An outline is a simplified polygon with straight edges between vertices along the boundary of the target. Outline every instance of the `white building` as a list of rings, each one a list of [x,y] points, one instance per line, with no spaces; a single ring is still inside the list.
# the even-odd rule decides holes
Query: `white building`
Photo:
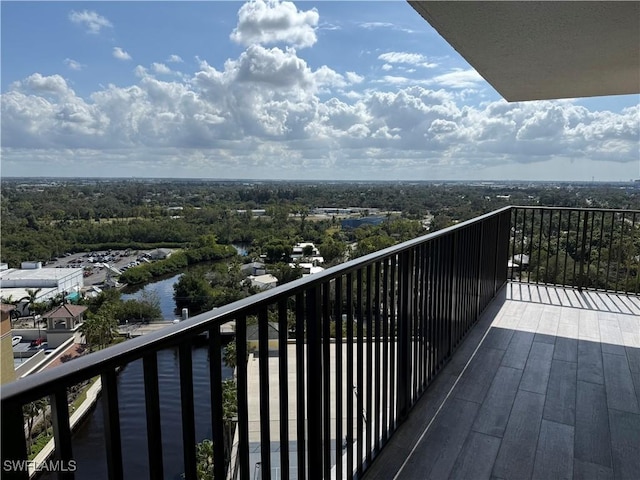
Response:
[[[46,301],[60,294],[69,294],[80,291],[84,285],[83,268],[43,268],[41,262],[23,262],[21,269],[6,269],[0,270],[0,296],[4,298],[11,298],[15,301],[28,297],[27,289],[32,290],[40,290],[36,298],[36,302]]]
[[[295,244],[292,250],[291,259],[294,261],[298,261],[304,258],[305,259],[316,264],[320,264],[324,263],[324,260],[320,253],[318,249],[313,243],[309,242],[303,242]],[[304,251],[306,247],[311,247],[312,255],[305,255]]]
[[[251,286],[264,290],[274,288],[277,286],[278,279],[274,276],[270,274],[265,274],[263,275],[259,275],[257,276],[251,275],[246,278],[251,282]]]

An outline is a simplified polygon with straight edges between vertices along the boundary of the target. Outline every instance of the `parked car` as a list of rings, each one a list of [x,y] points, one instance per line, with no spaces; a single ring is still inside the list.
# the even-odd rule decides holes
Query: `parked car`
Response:
[[[16,346],[18,344],[22,341],[22,336],[13,336],[12,339],[12,346]]]
[[[41,337],[32,341],[30,345],[33,347],[39,347],[42,343],[46,342],[46,338],[45,337]]]

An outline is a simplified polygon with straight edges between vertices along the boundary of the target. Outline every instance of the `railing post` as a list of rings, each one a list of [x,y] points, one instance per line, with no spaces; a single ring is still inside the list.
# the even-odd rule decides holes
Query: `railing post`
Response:
[[[25,427],[21,404],[13,402],[3,402],[2,407],[2,420],[1,439],[2,453],[1,457],[2,461],[2,479],[16,479],[27,480],[29,477],[28,469],[26,463],[19,464],[27,461],[27,452],[25,438]]]
[[[308,478],[312,480],[322,478],[323,472],[323,410],[322,405],[323,393],[323,364],[321,342],[320,299],[319,287],[313,287],[306,293],[307,327],[307,389],[308,453]]]
[[[409,413],[411,394],[410,395],[412,368],[410,360],[411,352],[410,338],[411,332],[411,322],[413,317],[412,306],[413,303],[410,297],[413,290],[413,278],[412,274],[413,266],[413,250],[409,250],[400,254],[399,291],[398,340],[398,378],[397,382],[398,388],[397,404],[398,412],[398,419],[401,423]]]
[[[578,290],[582,291],[585,285],[584,272],[584,262],[586,251],[587,230],[588,220],[588,211],[585,211],[584,214],[583,228],[582,235],[580,257],[579,269]]]
[[[53,426],[55,445],[55,459],[67,464],[73,459],[72,452],[72,442],[66,388],[62,387],[50,396],[51,416]],[[58,471],[58,479],[74,479],[74,473],[72,472]]]
[[[116,370],[109,370],[101,375],[103,411],[103,418],[105,429],[105,440],[107,456],[107,463],[109,479],[121,479],[124,475],[121,442],[120,421]]]

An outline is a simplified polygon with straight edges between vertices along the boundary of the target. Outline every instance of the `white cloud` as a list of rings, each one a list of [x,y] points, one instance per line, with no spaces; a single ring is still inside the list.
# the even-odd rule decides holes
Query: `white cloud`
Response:
[[[126,61],[131,60],[132,58],[129,53],[124,50],[120,47],[114,47],[112,53],[114,58],[115,58],[119,60]]]
[[[80,12],[71,11],[68,17],[71,22],[81,25],[85,28],[87,33],[94,34],[99,34],[103,28],[111,28],[112,26],[111,22],[106,18],[93,11],[84,10]]]
[[[247,46],[255,44],[267,45],[281,43],[301,48],[311,46],[317,42],[316,30],[319,18],[316,8],[305,11],[299,11],[293,3],[274,0],[254,0],[243,5],[238,12],[238,24],[229,37],[234,41]]]
[[[82,70],[83,66],[82,64],[72,59],[68,58],[64,59],[64,63],[69,69],[77,71]]]
[[[172,54],[167,58],[166,62],[171,63],[183,63],[183,59],[178,55],[174,54]]]
[[[161,63],[154,63],[156,62],[152,63],[152,69],[155,73],[160,74],[169,74],[173,73],[172,70],[165,65]]]
[[[360,27],[371,30],[371,29],[384,28],[393,28],[396,26],[392,23],[384,22],[366,22],[360,24]]]
[[[593,111],[568,101],[511,103],[500,101],[476,105],[468,98],[470,89],[482,89],[483,79],[473,70],[459,69],[421,80],[389,75],[366,83],[377,82],[376,91],[361,87],[366,78],[355,71],[336,71],[328,65],[313,68],[293,47],[310,46],[316,42],[317,11],[299,11],[289,2],[257,1],[241,6],[234,41],[249,45],[245,51],[216,68],[199,59],[199,70],[189,77],[171,70],[167,65],[183,61],[178,55],[170,55],[164,62],[134,67],[135,79],[130,85],[107,85],[86,96],[77,95],[62,76],[36,73],[10,85],[1,98],[3,168],[9,164],[12,174],[27,165],[34,171],[43,172],[60,157],[87,166],[106,175],[118,169],[142,176],[151,171],[171,176],[178,170],[186,176],[207,175],[335,178],[336,171],[353,172],[355,176],[420,178],[419,172],[443,167],[468,173],[470,165],[495,171],[502,166],[540,164],[550,159],[580,159],[626,166],[639,163],[638,147],[640,106],[619,112]],[[433,65],[421,54],[393,51],[378,55],[384,71]],[[113,48],[113,56],[123,61],[132,57],[120,47]],[[82,65],[68,58],[64,62],[71,70]],[[164,82],[154,75],[176,74]],[[268,46],[274,43],[286,43],[285,47]],[[389,27],[383,23],[368,28]]]
[[[402,52],[387,52],[378,56],[378,59],[385,61],[388,64],[407,64],[416,66],[420,66],[424,68],[433,68],[437,66],[437,64],[428,62],[427,57],[421,54]]]
[[[431,79],[431,82],[445,87],[456,88],[470,88],[477,87],[479,83],[481,83],[485,81],[480,75],[479,73],[472,69],[465,70],[459,69],[455,69],[454,71],[444,74],[436,76]]]
[[[364,81],[364,77],[357,74],[358,73],[352,72],[346,72],[346,77],[347,81],[351,84],[358,84],[363,82]]]

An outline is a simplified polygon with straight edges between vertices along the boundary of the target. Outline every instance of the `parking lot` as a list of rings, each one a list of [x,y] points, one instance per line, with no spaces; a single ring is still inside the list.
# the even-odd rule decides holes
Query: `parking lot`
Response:
[[[81,253],[67,254],[61,257],[46,263],[46,268],[81,268],[85,269],[84,286],[97,285],[103,284],[107,276],[107,269],[102,265],[106,264],[122,271],[135,262],[140,262],[143,254],[148,251],[136,250],[106,250],[108,251],[85,252]]]

